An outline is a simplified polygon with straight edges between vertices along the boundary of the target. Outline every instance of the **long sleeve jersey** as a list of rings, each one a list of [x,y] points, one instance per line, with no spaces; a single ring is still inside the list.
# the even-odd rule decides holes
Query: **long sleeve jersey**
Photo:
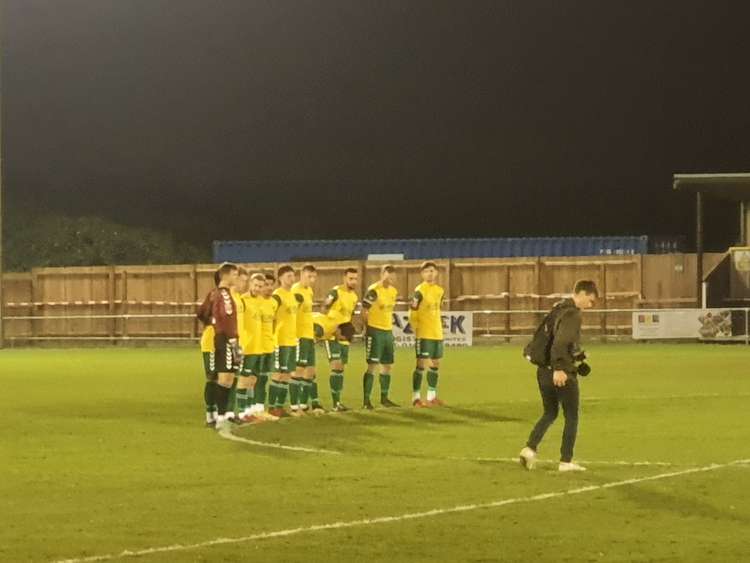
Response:
[[[214,328],[217,334],[222,334],[229,338],[237,338],[238,334],[237,323],[237,311],[229,288],[219,287],[211,291],[207,296],[202,305],[198,308],[197,318],[205,324],[211,324]]]

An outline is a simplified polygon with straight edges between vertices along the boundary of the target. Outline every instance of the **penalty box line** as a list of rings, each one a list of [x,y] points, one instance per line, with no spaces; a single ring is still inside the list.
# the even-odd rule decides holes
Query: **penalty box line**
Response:
[[[284,537],[319,531],[344,529],[399,522],[452,514],[506,506],[574,495],[678,477],[693,474],[704,473],[734,466],[744,465],[750,463],[750,458],[721,464],[715,464],[654,475],[623,480],[524,497],[509,498],[485,503],[462,505],[446,508],[441,508],[398,515],[314,525],[260,533],[241,537],[227,538],[220,538],[192,544],[180,544],[136,550],[126,550],[116,554],[109,554],[59,560],[54,563],[87,563],[132,557],[192,550],[222,545],[244,543],[254,541]]]

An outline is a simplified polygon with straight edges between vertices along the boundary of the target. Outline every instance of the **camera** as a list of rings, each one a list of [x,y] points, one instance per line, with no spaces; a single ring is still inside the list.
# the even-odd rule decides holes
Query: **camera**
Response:
[[[589,364],[584,361],[588,358],[584,350],[577,350],[573,352],[573,360],[578,364],[576,370],[578,375],[584,377],[588,376],[591,372],[591,368]]]

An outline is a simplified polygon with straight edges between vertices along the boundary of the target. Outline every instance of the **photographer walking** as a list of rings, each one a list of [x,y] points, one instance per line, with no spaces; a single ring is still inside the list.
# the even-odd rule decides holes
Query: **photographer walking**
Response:
[[[562,405],[565,422],[563,433],[559,471],[585,471],[585,468],[572,461],[578,426],[579,394],[577,375],[587,375],[590,369],[585,362],[576,367],[576,362],[581,362],[586,358],[580,347],[581,323],[581,311],[592,307],[598,295],[596,284],[592,281],[585,280],[576,283],[573,297],[557,303],[537,330],[532,341],[524,351],[524,355],[537,366],[537,379],[544,411],[531,433],[526,445],[520,453],[520,463],[527,469],[534,469],[538,446],[550,426],[558,416],[559,406]]]

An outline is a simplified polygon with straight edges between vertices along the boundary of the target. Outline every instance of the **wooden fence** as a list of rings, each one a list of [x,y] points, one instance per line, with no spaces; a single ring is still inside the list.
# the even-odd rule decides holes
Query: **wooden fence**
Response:
[[[215,264],[194,265],[52,268],[34,269],[31,273],[5,274],[3,282],[5,338],[11,342],[75,339],[185,339],[198,337],[199,327],[192,316],[198,303],[212,287]],[[597,309],[623,309],[691,306],[696,302],[695,287],[696,256],[690,254],[559,258],[465,259],[437,260],[450,309],[477,311],[475,326],[480,333],[508,335],[529,334],[538,321],[539,315],[527,311],[546,310],[562,294],[569,292],[577,279],[590,278],[596,281],[603,293]],[[358,261],[317,263],[319,274],[315,289],[316,296],[321,299],[330,287],[340,282],[343,269],[352,266],[359,271],[365,287],[376,280],[382,263]],[[585,317],[585,331],[605,335],[630,333],[632,316],[626,312],[591,313]],[[419,282],[419,261],[397,262],[399,297],[404,301]],[[707,272],[725,255],[708,253],[704,258]],[[250,271],[275,271],[279,264],[248,264]]]

